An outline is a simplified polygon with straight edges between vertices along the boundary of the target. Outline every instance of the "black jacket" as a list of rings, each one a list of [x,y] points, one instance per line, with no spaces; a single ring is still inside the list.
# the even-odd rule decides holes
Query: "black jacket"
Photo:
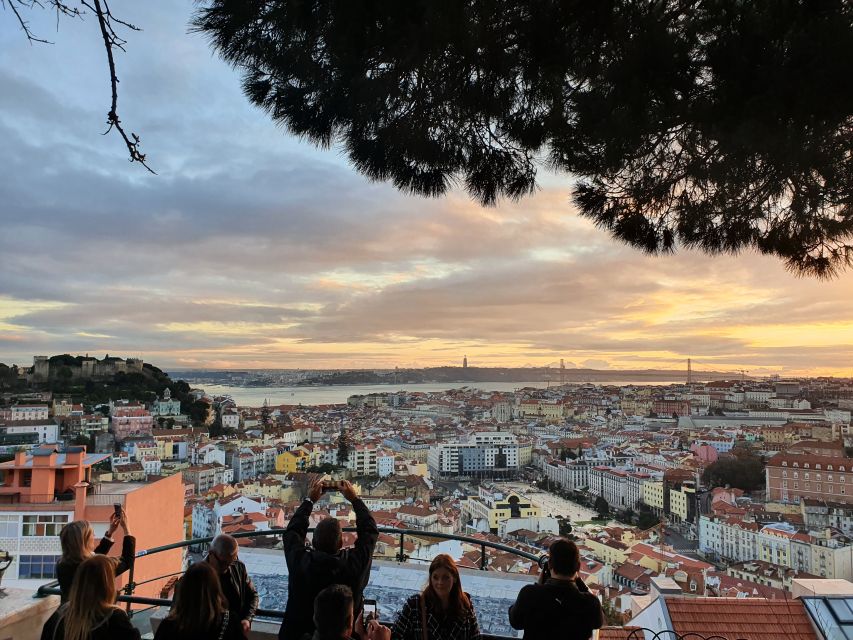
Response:
[[[222,634],[222,640],[245,640],[242,629],[241,621],[237,620],[235,616],[230,615],[223,634],[222,627],[223,620],[221,619],[208,630],[203,632],[193,633],[179,632],[176,621],[168,618],[161,621],[154,636],[154,640],[218,640],[221,632]]]
[[[546,581],[544,585],[534,584],[523,587],[519,593],[516,602],[509,610],[509,620],[512,627],[524,631],[524,640],[589,640],[593,630],[601,627],[603,623],[602,607],[598,599],[588,591],[582,581],[559,580],[551,578]]]
[[[306,633],[310,634],[314,632],[313,614],[315,597],[322,589],[334,584],[347,585],[353,591],[355,617],[362,607],[362,592],[368,581],[373,553],[378,537],[378,531],[375,521],[366,505],[359,498],[351,502],[356,515],[357,540],[353,548],[344,549],[333,555],[306,546],[305,542],[313,503],[306,499],[292,517],[283,536],[283,545],[289,574],[287,603],[283,621],[279,633],[279,640],[299,640]]]
[[[90,633],[89,640],[140,640],[140,631],[133,627],[128,616],[124,610],[116,608],[97,626]],[[64,640],[64,624],[60,618],[65,609],[61,608],[54,612],[44,625],[41,635],[41,640]]]
[[[60,559],[56,566],[56,577],[59,583],[62,604],[67,601],[77,569],[81,561],[66,559]],[[134,536],[125,535],[122,542],[122,552],[115,570],[116,576],[120,575],[134,565],[136,541]],[[99,543],[93,553],[106,556],[115,542],[105,536]]]
[[[259,601],[258,593],[247,571],[245,564],[237,560],[231,564],[226,572],[219,575],[223,590],[229,601],[229,611],[239,620],[252,620],[258,607]],[[226,579],[230,586],[230,590],[225,583]]]

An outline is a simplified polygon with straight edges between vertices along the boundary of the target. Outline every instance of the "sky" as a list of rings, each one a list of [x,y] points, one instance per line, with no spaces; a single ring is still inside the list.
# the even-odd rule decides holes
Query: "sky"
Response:
[[[32,356],[62,353],[140,357],[162,368],[369,368],[458,365],[466,354],[471,366],[545,366],[565,360],[568,367],[685,369],[689,357],[696,371],[744,369],[752,375],[853,375],[853,271],[826,282],[791,275],[778,260],[753,254],[713,257],[690,251],[652,258],[621,244],[577,215],[571,202],[572,176],[543,173],[535,196],[485,209],[459,191],[437,200],[410,196],[356,173],[339,149],[321,150],[288,134],[241,95],[239,74],[215,56],[202,36],[187,33],[192,3],[160,0],[150,3],[113,3],[113,13],[142,27],[142,32],[128,35],[127,54],[118,53],[119,113],[126,128],[138,133],[156,176],[127,161],[126,150],[116,134],[103,136],[110,95],[105,55],[95,19],[57,21],[49,11],[29,13],[31,29],[55,44],[28,44],[7,7],[0,15],[0,363],[32,364]]]

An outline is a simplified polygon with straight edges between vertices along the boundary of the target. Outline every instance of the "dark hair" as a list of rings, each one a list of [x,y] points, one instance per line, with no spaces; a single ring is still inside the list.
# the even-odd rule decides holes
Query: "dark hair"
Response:
[[[174,599],[168,618],[175,621],[179,631],[190,633],[205,633],[218,622],[229,605],[223,593],[219,579],[213,567],[208,562],[197,562],[188,568],[176,586]]]
[[[460,575],[457,567],[452,557],[447,554],[439,554],[432,561],[429,568],[429,581],[423,592],[425,598],[438,608],[442,608],[440,599],[433,588],[431,581],[432,574],[439,569],[444,569],[451,573],[454,582],[449,595],[447,614],[452,618],[460,618],[473,607],[467,595],[462,591]]]
[[[549,556],[548,565],[551,571],[566,576],[574,575],[580,568],[580,558],[579,551],[575,543],[566,539],[561,538],[553,542],[549,548]]]
[[[319,637],[325,639],[334,639],[350,635],[353,623],[353,595],[351,589],[344,585],[336,584],[328,587],[319,592],[314,601],[314,609],[313,620]]]
[[[313,545],[316,550],[332,554],[338,553],[342,545],[342,541],[341,526],[337,518],[331,517],[327,517],[319,522],[316,527],[313,536]]]

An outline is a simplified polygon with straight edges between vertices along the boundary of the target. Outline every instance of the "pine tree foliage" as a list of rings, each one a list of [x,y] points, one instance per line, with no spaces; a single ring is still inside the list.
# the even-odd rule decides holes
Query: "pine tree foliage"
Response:
[[[244,93],[290,131],[323,146],[340,144],[358,171],[412,193],[436,196],[459,184],[483,205],[524,196],[537,189],[537,172],[545,165],[575,177],[574,200],[580,212],[621,240],[650,253],[673,252],[677,246],[695,247],[712,254],[750,249],[780,257],[796,273],[828,276],[852,263],[853,250],[853,3],[837,0],[652,0],[542,0],[462,0],[448,3],[431,0],[201,0],[192,27],[206,34],[221,56],[242,71]]]

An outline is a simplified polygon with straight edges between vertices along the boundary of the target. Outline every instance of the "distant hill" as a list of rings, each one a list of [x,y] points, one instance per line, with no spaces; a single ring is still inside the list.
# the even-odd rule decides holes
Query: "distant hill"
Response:
[[[418,369],[412,368],[393,370],[371,369],[347,369],[319,371],[293,384],[297,386],[314,385],[397,384],[438,383],[537,382],[566,383],[631,381],[655,383],[674,381],[686,381],[686,371],[658,369],[606,370],[583,368],[564,369],[541,367],[431,367]],[[233,383],[233,378],[241,379],[241,384],[261,387],[279,384],[277,374],[284,370],[261,369],[236,371],[220,370],[198,370],[179,372],[190,379],[201,378],[226,384]],[[714,371],[694,372],[694,380],[700,381],[740,379],[741,375],[736,372]]]

